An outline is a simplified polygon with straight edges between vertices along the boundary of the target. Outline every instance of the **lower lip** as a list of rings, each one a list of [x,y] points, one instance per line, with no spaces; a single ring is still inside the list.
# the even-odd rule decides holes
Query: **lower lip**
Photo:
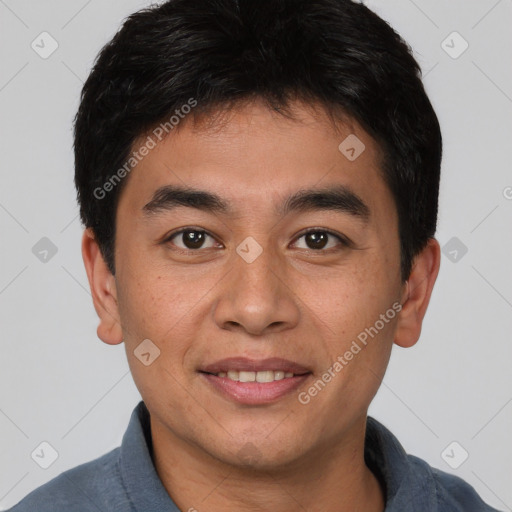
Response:
[[[295,390],[311,375],[310,373],[265,383],[253,382],[245,382],[235,381],[225,377],[219,377],[215,375],[201,372],[201,374],[214,388],[218,390],[224,395],[242,404],[254,405],[271,403]]]

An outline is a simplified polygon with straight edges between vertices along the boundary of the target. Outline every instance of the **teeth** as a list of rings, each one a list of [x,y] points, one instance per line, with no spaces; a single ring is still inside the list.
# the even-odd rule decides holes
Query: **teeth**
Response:
[[[261,371],[256,373],[256,381],[259,382],[271,382],[275,380],[274,371]]]
[[[239,374],[239,379],[237,379],[241,382],[254,382],[256,378],[256,372],[246,371],[240,371]]]
[[[287,378],[293,377],[294,373],[290,372],[267,370],[265,371],[260,371],[256,372],[252,371],[236,371],[220,372],[216,374],[218,377],[227,378],[234,381],[247,382],[256,382],[263,383],[272,382],[275,380],[280,380]]]

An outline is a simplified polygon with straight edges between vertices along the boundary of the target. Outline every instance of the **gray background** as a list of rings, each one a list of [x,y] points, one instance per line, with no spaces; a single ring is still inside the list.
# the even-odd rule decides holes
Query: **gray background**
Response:
[[[97,0],[0,0],[0,147],[1,151],[0,230],[2,241],[0,273],[0,311],[2,334],[0,362],[0,508],[9,508],[29,492],[72,466],[93,459],[119,445],[133,407],[141,399],[129,373],[123,345],[107,346],[96,337],[97,322],[80,253],[81,230],[73,186],[72,119],[76,111],[80,89],[100,48],[112,37],[125,16],[149,3],[145,1],[101,2]],[[458,475],[470,482],[488,503],[502,510],[512,510],[512,373],[510,369],[512,358],[512,175],[509,159],[512,130],[512,0],[372,0],[365,3],[393,25],[410,44],[424,71],[426,87],[440,120],[445,142],[438,239],[443,246],[456,237],[444,251],[442,266],[420,342],[412,349],[395,348],[386,378],[369,412],[396,433],[406,450],[427,460],[430,464]],[[46,470],[30,457],[44,440],[55,448],[59,458]],[[31,48],[31,42],[50,50],[50,40],[38,36],[47,30],[60,46],[45,60]],[[58,248],[56,254],[48,253],[45,263],[34,246],[45,236]],[[470,45],[459,57],[464,43],[453,31],[457,31]],[[463,464],[463,449],[470,454]]]

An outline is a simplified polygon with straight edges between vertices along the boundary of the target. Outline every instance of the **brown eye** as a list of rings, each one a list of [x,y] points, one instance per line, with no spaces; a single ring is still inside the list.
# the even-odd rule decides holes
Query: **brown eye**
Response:
[[[305,234],[305,241],[309,248],[316,249],[323,249],[327,245],[328,241],[329,235],[324,232],[313,232]]]
[[[313,229],[298,237],[297,240],[305,239],[302,247],[299,246],[300,249],[309,249],[319,251],[319,250],[335,248],[337,246],[348,246],[349,242],[341,236],[325,230]]]
[[[214,244],[214,239],[203,230],[193,229],[185,229],[173,234],[168,240],[178,247],[182,249],[189,250],[197,250],[199,249],[213,247],[213,244],[208,247],[204,247],[205,242],[209,237]]]

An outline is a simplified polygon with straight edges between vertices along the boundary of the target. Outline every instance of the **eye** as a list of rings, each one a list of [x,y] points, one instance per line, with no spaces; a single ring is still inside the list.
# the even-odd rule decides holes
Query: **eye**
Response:
[[[310,228],[296,239],[295,246],[300,249],[308,249],[318,251],[333,249],[337,247],[348,247],[352,244],[347,238],[343,236],[324,229],[316,228]],[[197,228],[189,227],[175,232],[165,239],[164,243],[170,242],[179,249],[186,251],[196,251],[202,249],[214,248],[217,243],[215,238],[204,230]],[[302,248],[296,241],[303,239]]]
[[[165,240],[166,243],[171,242],[179,248],[185,250],[195,250],[215,247],[215,239],[205,231],[203,230],[192,228],[186,228],[174,233]],[[208,239],[212,240],[208,245],[204,245]]]
[[[350,246],[350,241],[341,235],[335,234],[329,231],[317,228],[311,228],[296,239],[299,240],[304,238],[305,247],[297,247],[301,249],[310,249],[314,250],[331,249],[336,247],[336,245],[344,247]]]

